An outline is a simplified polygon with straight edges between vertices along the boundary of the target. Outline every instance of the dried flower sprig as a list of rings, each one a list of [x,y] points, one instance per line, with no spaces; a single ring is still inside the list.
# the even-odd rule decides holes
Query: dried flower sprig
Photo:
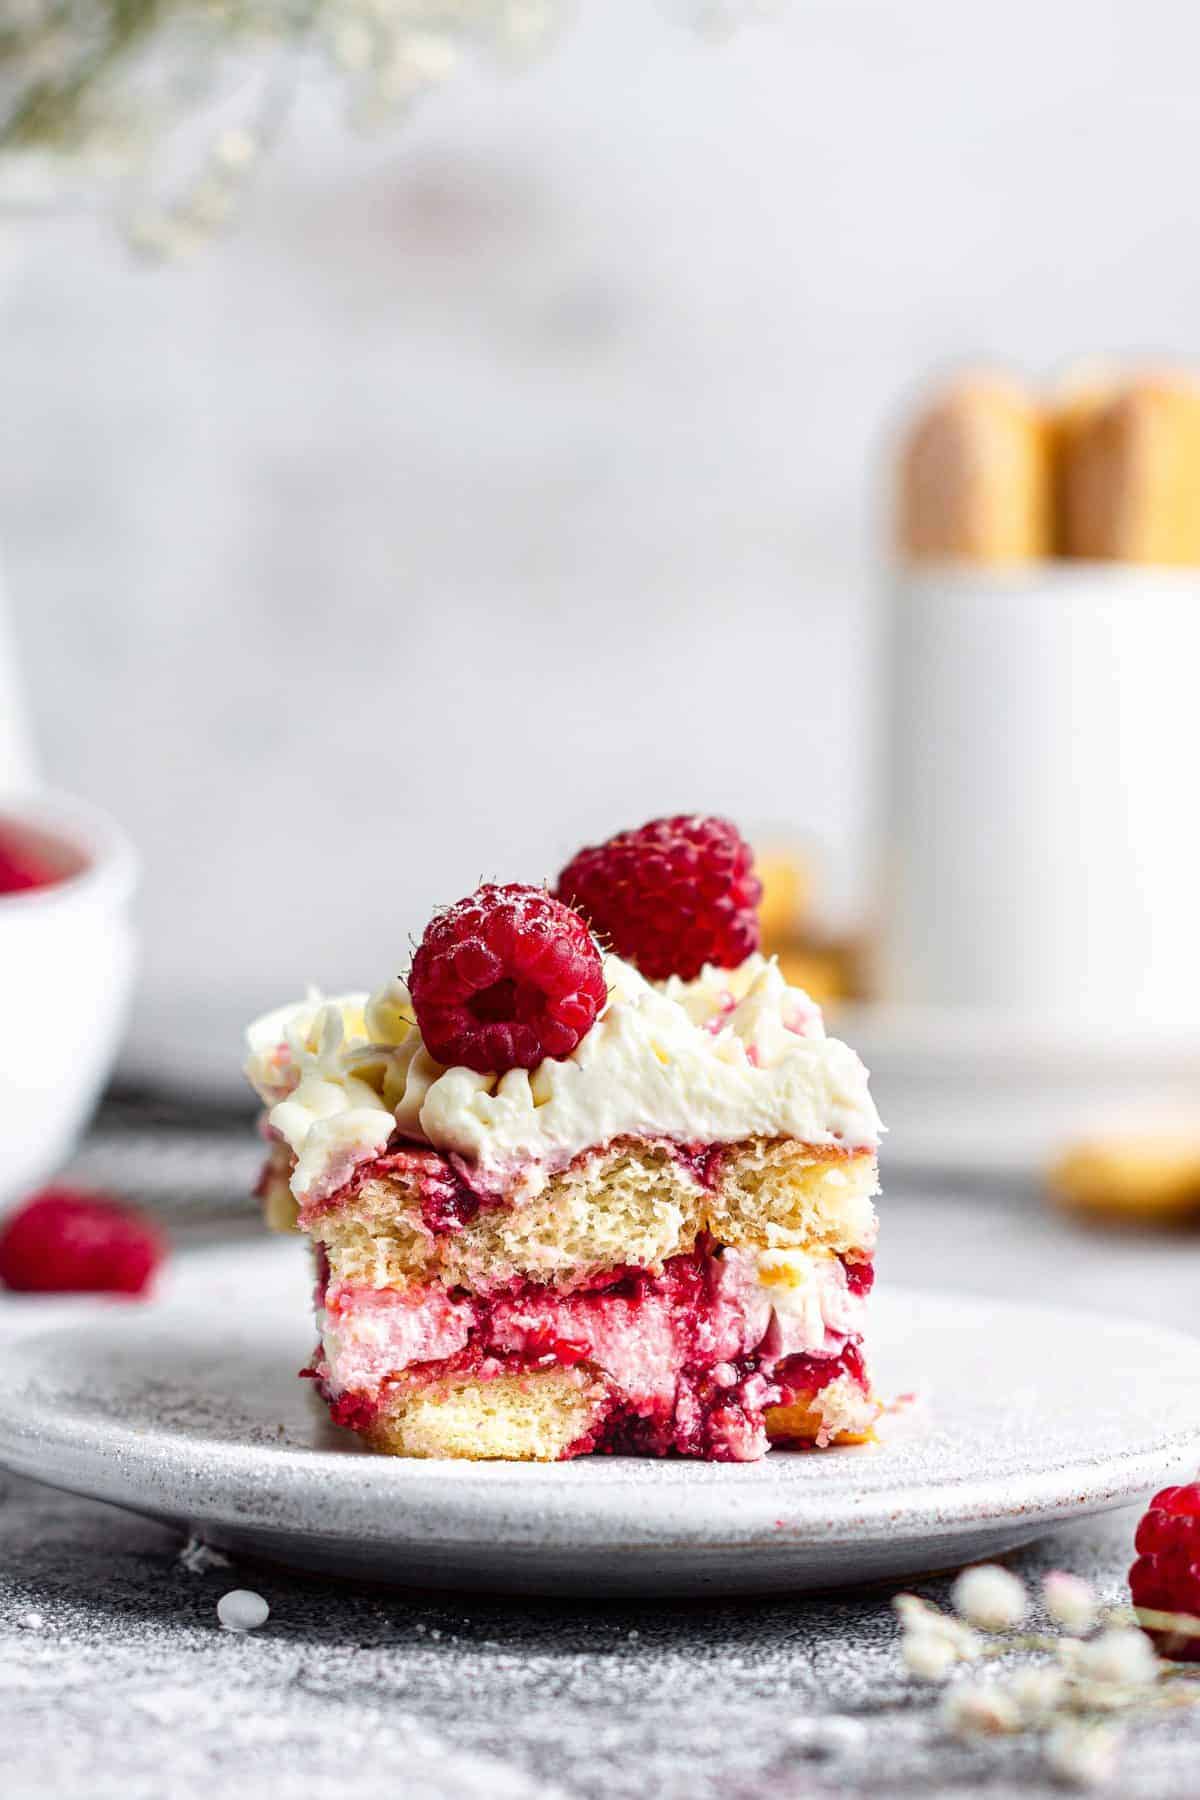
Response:
[[[1111,1716],[1168,1709],[1200,1701],[1198,1673],[1160,1659],[1141,1625],[1185,1635],[1200,1635],[1200,1621],[1163,1614],[1144,1614],[1129,1608],[1102,1609],[1090,1585],[1060,1570],[1044,1577],[1041,1604],[1058,1632],[1020,1631],[1029,1611],[1030,1595],[1024,1583],[1008,1569],[984,1564],[962,1572],[951,1589],[951,1614],[912,1594],[898,1595],[893,1603],[902,1627],[900,1654],[908,1672],[930,1683],[948,1683],[955,1670],[1024,1653],[1051,1658],[984,1679],[977,1676],[949,1686],[938,1713],[941,1726],[952,1737],[972,1741],[1025,1733],[1038,1733],[1047,1769],[1061,1782],[1081,1787],[1101,1786],[1115,1774],[1121,1739]]]
[[[470,47],[511,63],[542,49],[554,30],[565,0],[6,0],[0,20],[0,153],[36,152],[139,173],[122,211],[131,241],[152,255],[177,257],[228,222],[249,179],[280,132],[301,74],[309,66],[330,71],[344,91],[348,116],[358,126],[372,126],[401,114],[455,71]],[[150,177],[165,139],[180,121],[210,102],[224,72],[253,76],[241,122],[221,130],[178,195],[164,202],[151,197]]]

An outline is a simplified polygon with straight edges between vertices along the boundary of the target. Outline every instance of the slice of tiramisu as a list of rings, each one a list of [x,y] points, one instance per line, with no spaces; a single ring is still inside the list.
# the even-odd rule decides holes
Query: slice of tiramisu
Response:
[[[777,1441],[824,1445],[864,1438],[876,1414],[861,1347],[875,1236],[877,1118],[860,1061],[824,1030],[818,1008],[757,953],[757,887],[747,846],[723,820],[688,816],[657,822],[582,854],[562,873],[556,894],[524,885],[486,886],[430,923],[408,974],[376,993],[288,1006],[250,1027],[248,1075],[265,1103],[270,1152],[261,1187],[270,1223],[307,1232],[316,1249],[319,1344],[311,1371],[334,1416],[378,1449],[402,1455],[555,1460],[594,1451],[749,1460]]]

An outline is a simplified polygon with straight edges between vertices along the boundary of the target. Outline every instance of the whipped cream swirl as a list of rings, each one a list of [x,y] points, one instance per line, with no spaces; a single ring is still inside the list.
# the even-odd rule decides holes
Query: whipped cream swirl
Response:
[[[439,1064],[430,1056],[417,1029],[407,988],[397,979],[371,997],[358,993],[325,1000],[318,995],[267,1015],[249,1027],[247,1075],[269,1110],[269,1127],[297,1156],[291,1187],[302,1204],[314,1204],[342,1183],[358,1161],[380,1154],[393,1134],[464,1158],[482,1185],[500,1192],[534,1191],[583,1150],[621,1136],[664,1137],[687,1143],[731,1142],[752,1136],[788,1136],[814,1145],[874,1149],[881,1129],[862,1063],[845,1044],[826,1036],[820,1010],[805,992],[787,985],[775,961],[755,954],[734,971],[706,968],[695,981],[651,984],[619,957],[606,957],[607,1006],[569,1058],[495,1076]]]

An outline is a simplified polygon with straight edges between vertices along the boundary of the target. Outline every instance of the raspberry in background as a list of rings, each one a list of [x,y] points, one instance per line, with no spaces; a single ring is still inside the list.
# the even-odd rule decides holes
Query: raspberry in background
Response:
[[[760,884],[753,871],[753,851],[729,821],[707,815],[680,815],[653,821],[579,852],[561,872],[556,890],[560,898],[578,909],[620,957],[633,962],[647,979],[696,978],[706,963],[733,969],[758,948]]]
[[[1195,1625],[1196,1635],[1143,1625],[1161,1656],[1182,1661],[1200,1662],[1200,1482],[1165,1488],[1154,1496],[1138,1527],[1135,1541],[1138,1557],[1130,1570],[1129,1583],[1134,1607],[1148,1611],[1189,1616]]]
[[[142,1214],[111,1199],[60,1185],[44,1189],[0,1224],[0,1284],[14,1291],[28,1293],[107,1293],[143,1296],[165,1255],[165,1244],[155,1225]]]
[[[427,1049],[441,1063],[487,1073],[534,1067],[546,1058],[567,1058],[592,1025],[607,996],[599,948],[582,917],[543,889],[519,884],[487,885],[433,918],[415,955],[408,983],[416,1018]]]

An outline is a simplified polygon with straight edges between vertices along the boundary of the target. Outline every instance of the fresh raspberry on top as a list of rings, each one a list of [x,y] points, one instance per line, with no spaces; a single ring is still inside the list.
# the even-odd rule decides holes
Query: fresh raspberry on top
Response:
[[[0,895],[32,890],[51,884],[55,879],[53,873],[21,843],[14,838],[0,834]]]
[[[1196,1634],[1144,1625],[1160,1654],[1180,1661],[1200,1661],[1200,1482],[1167,1488],[1155,1495],[1137,1530],[1135,1541],[1138,1557],[1130,1570],[1129,1583],[1134,1606],[1149,1611],[1191,1616]]]
[[[599,948],[582,917],[543,889],[520,884],[485,885],[432,920],[414,957],[409,986],[417,1022],[428,1050],[439,1062],[484,1073],[534,1067],[546,1058],[567,1058],[590,1029],[607,996]]]
[[[40,1192],[0,1226],[0,1283],[17,1292],[143,1294],[166,1253],[159,1232],[145,1216],[108,1199],[63,1186],[51,1186]]]
[[[706,963],[733,969],[758,947],[761,885],[753,872],[753,852],[730,822],[706,815],[681,815],[654,821],[579,852],[559,875],[558,896],[578,909],[621,957],[633,962],[647,979],[660,980],[673,974],[689,980],[697,976]]]

